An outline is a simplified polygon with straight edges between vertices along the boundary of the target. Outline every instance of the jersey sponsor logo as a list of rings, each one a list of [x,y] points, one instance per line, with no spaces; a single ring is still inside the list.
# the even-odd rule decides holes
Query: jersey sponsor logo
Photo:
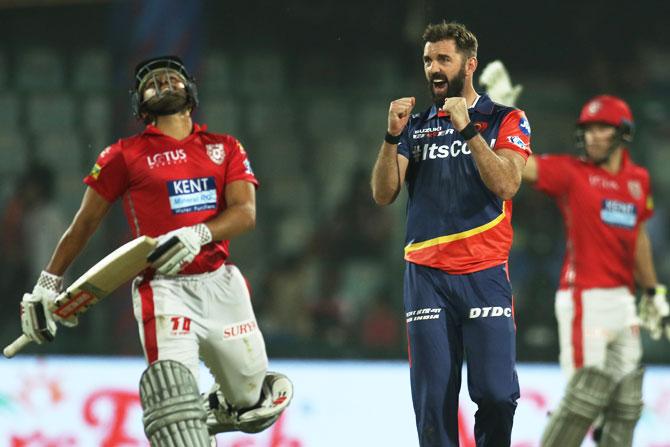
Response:
[[[619,185],[617,181],[608,179],[598,175],[589,175],[589,182],[591,186],[598,187],[605,189],[619,190]]]
[[[191,319],[187,317],[175,316],[170,318],[170,333],[174,336],[179,336],[186,335],[190,333],[191,323]]]
[[[602,105],[599,100],[595,100],[588,104],[587,109],[588,113],[592,115],[595,114],[601,109]]]
[[[99,157],[102,158],[106,157],[111,151],[111,146],[107,146],[100,154]]]
[[[524,135],[529,136],[530,136],[531,132],[531,129],[528,121],[526,117],[522,117],[520,121],[519,122],[519,128]]]
[[[412,136],[413,139],[429,138],[433,138],[455,133],[453,128],[448,129],[444,129],[440,126],[436,127],[431,127],[423,129],[415,129]]]
[[[491,306],[493,307],[478,307],[470,308],[469,317],[471,319],[479,318],[498,317],[511,317],[512,311],[510,307]]]
[[[187,162],[187,155],[184,149],[176,149],[157,153],[149,156],[147,156],[147,162],[150,169],[176,164],[183,163]]]
[[[244,160],[243,164],[245,168],[245,174],[254,175],[253,171],[251,167],[250,161],[247,159],[245,160]]]
[[[647,210],[653,210],[654,208],[654,201],[652,196],[648,196],[646,202],[646,206]]]
[[[417,145],[413,146],[411,150],[411,155],[415,162],[438,159],[442,159],[450,157],[454,158],[460,155],[469,155],[471,152],[466,143],[460,140],[454,140],[448,145],[438,145],[434,143],[432,144]],[[494,147],[496,139],[491,139],[489,146]]]
[[[95,163],[89,174],[94,180],[97,180],[101,170],[101,166],[97,163]]]
[[[527,146],[526,143],[518,136],[514,135],[512,136],[508,136],[507,138],[508,142],[509,142],[514,145],[519,147],[524,150],[527,150]]]
[[[631,229],[635,227],[637,220],[637,208],[635,204],[623,202],[615,200],[606,199],[602,201],[601,211],[600,215],[603,222],[611,226],[620,227],[628,229]]]
[[[233,340],[241,338],[246,337],[258,331],[258,327],[255,320],[246,320],[238,322],[225,326],[223,329],[223,340]]]
[[[173,214],[178,214],[215,209],[217,205],[217,195],[214,177],[207,177],[203,178],[181,179],[167,182],[170,204]]]
[[[629,192],[634,199],[639,200],[642,196],[643,192],[641,183],[637,180],[629,180],[627,184]]]
[[[218,143],[220,144],[205,144],[207,154],[209,157],[215,164],[220,165],[223,163],[225,156],[224,144]]]
[[[441,159],[448,158],[449,156],[456,157],[462,154],[470,154],[471,152],[466,143],[459,140],[455,140],[449,145],[442,145],[438,146],[436,143],[430,144],[427,143],[422,146],[418,145],[413,147],[412,151],[412,155],[415,161]]]
[[[409,323],[415,321],[430,320],[439,319],[441,312],[442,308],[423,308],[414,311],[406,312],[406,322]]]

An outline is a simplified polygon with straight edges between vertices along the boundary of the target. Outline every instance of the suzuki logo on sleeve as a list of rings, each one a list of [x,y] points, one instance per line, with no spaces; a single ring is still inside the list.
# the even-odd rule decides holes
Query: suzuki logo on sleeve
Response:
[[[496,306],[492,307],[480,307],[471,308],[469,314],[470,319],[479,318],[496,317],[500,317],[502,316],[510,318],[512,314],[512,311],[510,307],[504,307],[506,308]]]

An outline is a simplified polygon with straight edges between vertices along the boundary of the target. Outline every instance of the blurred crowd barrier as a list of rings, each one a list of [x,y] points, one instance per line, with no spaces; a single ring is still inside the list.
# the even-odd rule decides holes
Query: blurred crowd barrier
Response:
[[[137,382],[145,366],[141,358],[20,357],[9,361],[0,361],[0,415],[0,447],[69,445],[74,446],[148,446],[143,430]],[[291,446],[295,447],[384,446],[418,446],[409,386],[409,369],[405,361],[297,361],[271,361],[271,368],[287,373],[294,383],[295,393],[292,403],[271,428],[257,435],[238,433],[221,434],[216,438],[220,447],[250,447]],[[521,390],[512,433],[512,447],[537,447],[549,412],[558,406],[565,381],[557,366],[520,364],[518,370]],[[634,447],[666,446],[670,435],[670,408],[667,403],[670,392],[670,368],[653,366],[645,375],[643,397],[645,405],[635,432]],[[465,384],[461,389],[459,413],[460,446],[475,447],[473,430],[476,405],[470,402]],[[202,391],[208,389],[211,383],[203,365],[200,382]],[[582,446],[591,447],[595,445],[589,437]]]
[[[194,118],[214,131],[231,133],[244,144],[259,180],[257,229],[231,242],[232,258],[250,281],[255,308],[271,356],[333,358],[403,358],[407,355],[402,290],[405,194],[391,207],[379,208],[373,204],[368,186],[369,174],[384,132],[389,101],[401,95],[417,94],[417,111],[430,105],[415,43],[410,58],[407,51],[375,51],[363,58],[360,54],[280,51],[259,45],[231,48],[213,39],[192,58],[202,103]],[[79,204],[85,186],[81,183],[99,152],[116,139],[141,129],[132,123],[127,97],[132,63],[117,58],[100,37],[72,47],[42,43],[0,47],[0,205],[2,254],[0,258],[1,340],[12,340],[19,332],[18,303],[23,292],[29,291]],[[509,266],[515,294],[519,360],[556,362],[558,350],[553,304],[564,244],[559,214],[552,202],[524,185],[514,203],[515,240]],[[670,58],[665,51],[651,45],[638,48],[643,64],[627,98],[637,119],[632,158],[651,170],[657,210],[649,225],[660,280],[670,280],[670,258],[664,255],[668,249],[670,178],[664,171],[670,164],[670,109],[664,100],[670,92],[670,82],[661,67],[670,67]],[[600,73],[602,60],[584,62],[591,83],[589,89],[559,75],[512,71],[513,80],[525,87],[518,105],[526,111],[533,131],[532,148],[536,153],[573,152],[573,127],[581,104],[589,97],[608,90],[612,85],[613,71],[598,84],[591,73]],[[85,317],[77,329],[60,331],[57,342],[34,352],[140,354],[136,325],[132,316],[128,286],[123,288]],[[116,206],[69,274],[70,281],[130,236],[120,210]],[[645,335],[645,361],[670,363],[668,342],[652,343]]]

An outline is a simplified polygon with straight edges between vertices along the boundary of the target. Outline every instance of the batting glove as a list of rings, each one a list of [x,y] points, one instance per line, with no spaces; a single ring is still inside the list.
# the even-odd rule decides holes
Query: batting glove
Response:
[[[158,237],[158,244],[155,251],[161,250],[161,246],[169,241],[173,238],[177,238],[178,242],[155,261],[151,264],[158,272],[164,275],[176,275],[187,264],[193,261],[200,251],[202,246],[207,244],[212,241],[212,236],[211,232],[205,224],[198,224],[193,226],[179,228]]]
[[[63,282],[63,278],[44,271],[42,271],[32,293],[25,293],[20,305],[22,330],[31,340],[39,344],[52,341],[55,337],[57,330],[57,326],[51,311],[55,298],[59,295]]]
[[[639,306],[639,315],[642,327],[646,328],[650,333],[651,339],[658,340],[664,334],[669,341],[670,339],[670,306],[667,300],[667,291],[665,285],[659,285],[648,290],[642,295]]]
[[[505,67],[501,61],[497,60],[486,65],[479,78],[479,84],[483,86],[492,100],[498,103],[509,106],[514,106],[518,97],[523,89],[522,85],[518,84],[515,86],[512,85],[511,79]]]

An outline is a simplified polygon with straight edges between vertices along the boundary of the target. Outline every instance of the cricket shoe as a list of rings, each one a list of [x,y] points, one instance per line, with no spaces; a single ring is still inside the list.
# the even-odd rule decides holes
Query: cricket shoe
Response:
[[[218,385],[214,385],[208,395],[204,396],[207,413],[207,427],[211,436],[219,433],[233,431],[241,431],[247,433],[258,433],[271,426],[288,406],[293,396],[293,386],[290,380],[282,374],[273,372],[267,372],[261,390],[261,397],[257,405],[249,409],[239,411],[227,402]]]

